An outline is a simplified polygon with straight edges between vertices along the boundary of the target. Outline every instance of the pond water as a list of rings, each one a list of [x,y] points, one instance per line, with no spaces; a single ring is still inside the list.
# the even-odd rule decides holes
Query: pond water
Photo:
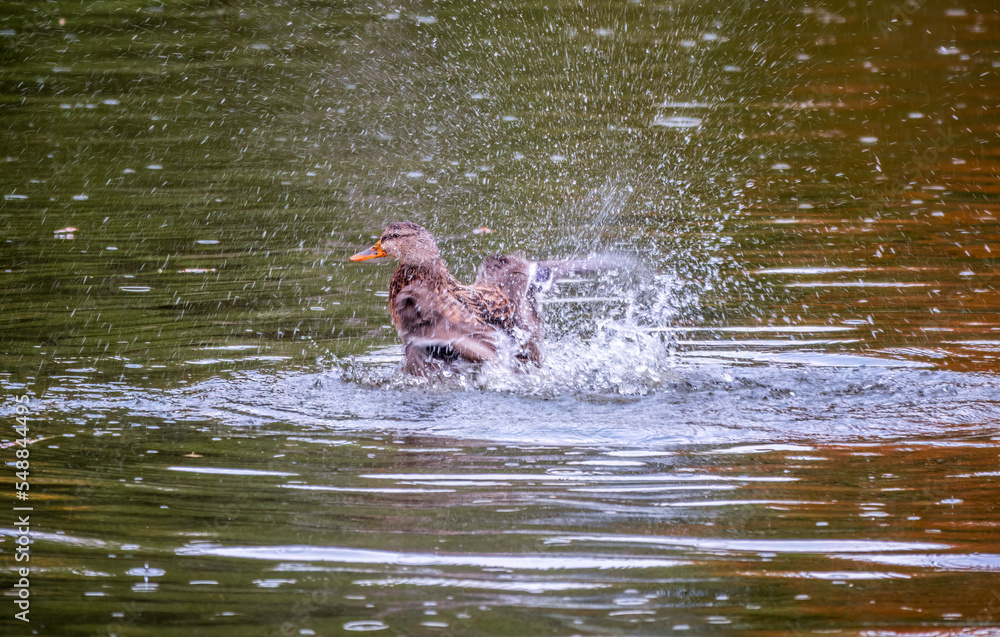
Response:
[[[991,0],[781,2],[370,2],[29,2],[0,4],[0,195],[0,350],[6,498],[0,532],[6,588],[0,619],[5,635],[594,635],[731,634],[1000,635],[1000,181],[1000,14]],[[348,263],[389,221],[406,219],[432,229],[455,276],[469,281],[484,254],[515,250],[542,259],[613,253],[636,266],[562,281],[544,303],[548,326],[544,368],[520,375],[493,370],[432,384],[399,375],[400,350],[385,307],[390,265]],[[30,623],[19,620],[18,567],[29,566]],[[30,563],[15,561],[20,519],[30,512]],[[17,464],[22,432],[30,441],[30,472]]]

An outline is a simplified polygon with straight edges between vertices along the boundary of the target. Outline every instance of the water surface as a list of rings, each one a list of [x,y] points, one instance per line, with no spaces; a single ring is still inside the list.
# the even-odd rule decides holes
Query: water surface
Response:
[[[0,620],[14,634],[520,635],[717,634],[995,635],[1000,622],[997,441],[1000,436],[997,149],[1000,14],[989,1],[902,3],[277,3],[8,3],[1,6],[0,355],[6,423],[14,424],[14,397],[29,395],[32,527],[31,624],[18,623],[11,603]],[[636,268],[562,281],[544,304],[548,322],[545,367],[524,375],[492,370],[431,385],[398,375],[399,349],[384,306],[390,267],[346,262],[390,220],[416,220],[434,232],[455,275],[468,281],[483,255],[504,249],[543,259],[613,252],[635,260]],[[13,477],[16,442],[10,428],[0,439]],[[0,551],[11,557],[16,519],[8,516]]]

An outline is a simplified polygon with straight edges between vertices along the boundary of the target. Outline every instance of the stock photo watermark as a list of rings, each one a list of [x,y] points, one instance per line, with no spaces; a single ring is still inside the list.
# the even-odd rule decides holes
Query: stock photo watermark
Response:
[[[914,158],[890,183],[890,192],[902,192],[908,189],[912,181],[919,175],[931,172],[938,162],[942,153],[955,146],[959,135],[958,131],[949,126],[945,130],[936,135],[922,153]]]
[[[301,630],[306,622],[321,608],[328,605],[334,596],[341,591],[341,586],[328,583],[323,588],[303,597],[290,607],[290,616],[269,634],[269,637],[290,637],[301,634]]]
[[[913,15],[923,8],[925,0],[907,0],[893,5],[888,16],[878,21],[877,25],[883,38],[887,38],[898,25],[905,22],[908,17]]]
[[[30,623],[31,571],[30,562],[32,541],[30,535],[32,506],[28,506],[30,489],[30,443],[31,423],[28,416],[30,399],[27,395],[15,396],[15,422],[13,429],[16,436],[13,444],[8,447],[13,450],[14,459],[13,464],[15,473],[14,492],[15,503],[12,509],[12,516],[15,523],[13,527],[16,532],[14,539],[15,547],[14,556],[16,567],[16,581],[13,586],[15,610],[13,616],[17,621]]]
[[[986,605],[979,613],[976,617],[976,620],[982,623],[986,623],[993,622],[1000,614],[1000,589],[995,588],[991,590],[991,596]]]
[[[108,635],[120,635],[127,627],[135,625],[140,614],[136,602],[133,600],[123,604],[122,609],[112,614],[116,621],[106,626],[105,631],[97,634],[101,636]]]

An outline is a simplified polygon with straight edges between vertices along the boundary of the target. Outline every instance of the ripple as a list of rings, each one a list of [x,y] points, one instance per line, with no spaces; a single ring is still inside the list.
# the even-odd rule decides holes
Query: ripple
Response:
[[[857,288],[910,288],[940,286],[940,283],[922,282],[904,282],[882,281],[837,281],[835,282],[795,282],[786,284],[786,287],[819,288],[834,287]]]
[[[554,356],[552,366],[537,373],[466,380],[436,386],[398,374],[398,348],[364,362],[352,360],[344,368],[318,374],[238,372],[229,380],[215,380],[162,393],[90,383],[82,395],[78,376],[65,388],[55,387],[35,404],[40,412],[106,413],[122,407],[137,415],[196,421],[211,419],[239,431],[292,421],[304,431],[386,431],[455,438],[538,444],[609,446],[608,451],[671,450],[674,445],[698,444],[724,448],[764,444],[817,444],[828,441],[904,439],[967,432],[982,436],[998,431],[1000,381],[991,376],[931,370],[926,362],[919,367],[905,358],[893,359],[819,352],[736,350],[689,352],[657,360],[658,353],[641,340],[611,359],[574,351]],[[537,472],[373,474],[370,479],[402,482],[388,487],[472,488],[470,481],[546,484],[561,480],[578,487],[647,486],[694,483],[704,477],[664,472],[617,476],[626,467],[608,467],[608,476],[582,471],[570,476]],[[751,326],[730,328],[739,331],[857,330],[855,326]],[[658,343],[686,330],[652,334]]]
[[[453,493],[457,490],[449,488],[404,488],[400,487],[392,488],[368,488],[360,487],[356,488],[346,487],[338,487],[321,485],[285,484],[282,488],[318,491],[357,493],[386,494],[417,494],[440,493]]]
[[[166,468],[171,471],[195,473],[207,475],[253,476],[276,476],[280,477],[295,476],[299,474],[286,472],[244,469],[213,467],[177,466],[171,466]]]
[[[715,326],[693,327],[666,327],[648,328],[647,331],[654,332],[680,332],[705,331],[758,333],[762,332],[771,333],[809,333],[838,332],[855,330],[855,327],[846,326],[824,325],[765,325],[761,326]]]
[[[893,572],[867,571],[799,571],[795,572],[779,571],[768,571],[763,573],[759,572],[744,572],[743,576],[756,577],[762,576],[770,577],[800,579],[811,579],[827,581],[854,581],[896,579],[912,579],[911,575]]]
[[[670,128],[677,128],[682,129],[699,127],[703,122],[700,118],[681,116],[656,116],[652,123],[655,126],[660,126]]]
[[[830,354],[822,352],[758,352],[735,350],[704,350],[695,352],[685,352],[684,357],[707,357],[758,362],[783,363],[789,363],[825,367],[879,367],[900,368],[933,367],[933,364],[917,361],[894,359],[886,359],[874,357],[849,354]]]
[[[564,582],[548,580],[535,582],[464,579],[434,577],[411,577],[407,578],[386,578],[370,580],[358,580],[353,583],[359,586],[378,586],[382,587],[403,586],[429,586],[434,587],[538,593],[578,590],[591,590],[609,588],[611,584],[572,582]]]
[[[374,479],[385,479],[407,481],[411,483],[444,481],[451,482],[498,480],[513,482],[551,482],[580,481],[602,483],[638,482],[690,482],[694,481],[770,483],[793,482],[799,478],[787,476],[768,476],[669,474],[614,475],[575,472],[571,473],[526,473],[522,474],[504,473],[435,474],[404,473],[388,474],[363,474],[359,477]]]
[[[769,453],[777,451],[813,451],[816,447],[810,446],[787,444],[760,444],[758,445],[749,445],[719,449],[701,452],[703,454],[736,454],[740,455],[747,454],[752,454]]]
[[[968,572],[1000,572],[1000,554],[990,554],[984,553],[964,554],[919,553],[919,554],[885,555],[852,555],[846,559],[899,566],[904,566],[928,568],[941,571]]]
[[[348,622],[343,625],[344,630],[360,632],[371,631],[377,631],[387,629],[389,626],[378,620],[365,620],[363,621],[356,621]]]
[[[688,564],[690,562],[672,559],[640,557],[597,557],[566,555],[519,555],[515,554],[497,555],[414,553],[341,547],[297,546],[242,546],[226,547],[199,545],[190,545],[176,550],[178,555],[189,556],[207,556],[282,561],[290,560],[355,564],[375,564],[409,566],[467,566],[535,571],[562,570],[670,568]]]
[[[875,551],[886,552],[945,549],[950,548],[947,544],[924,542],[912,542],[869,540],[801,540],[791,539],[755,540],[625,535],[596,535],[583,535],[557,536],[557,540],[562,543],[601,543],[647,545],[694,548],[703,550],[747,553],[823,554],[830,555],[869,553]],[[879,561],[880,555],[862,555],[851,557]],[[890,556],[887,563],[898,563],[891,560],[896,556]],[[910,556],[900,556],[903,561]]]
[[[868,271],[872,268],[864,267],[799,267],[797,268],[787,267],[781,268],[767,268],[750,271],[753,274],[803,274],[807,275],[816,274],[828,274],[846,272]]]

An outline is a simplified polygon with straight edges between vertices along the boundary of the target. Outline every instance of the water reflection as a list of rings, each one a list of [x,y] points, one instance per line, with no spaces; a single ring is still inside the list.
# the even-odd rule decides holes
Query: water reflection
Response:
[[[801,630],[868,625],[854,608],[862,603],[890,609],[902,597],[913,610],[897,609],[890,620],[895,630],[945,630],[944,622],[989,625],[991,584],[998,565],[991,484],[995,474],[995,441],[939,437],[876,443],[788,443],[671,445],[664,449],[463,442],[367,430],[336,435],[319,427],[308,437],[285,434],[302,426],[282,420],[217,437],[212,423],[179,420],[164,437],[161,418],[133,417],[134,449],[144,458],[104,470],[117,478],[95,482],[85,461],[101,441],[81,427],[74,446],[52,445],[46,451],[50,499],[71,502],[82,478],[98,486],[81,505],[45,511],[46,531],[34,534],[42,584],[76,592],[88,605],[74,609],[74,620],[86,630],[135,614],[136,626],[146,620],[146,599],[167,598],[195,622],[211,624],[226,616],[231,627],[261,626],[278,632],[285,622],[319,633],[382,625],[389,631],[410,632],[427,622],[457,626],[478,634],[509,624],[572,631],[582,625],[613,633],[637,618],[700,630]],[[66,606],[45,606],[47,621],[61,623]],[[292,603],[307,604],[311,612],[290,613]],[[253,599],[252,608],[232,595]]]

